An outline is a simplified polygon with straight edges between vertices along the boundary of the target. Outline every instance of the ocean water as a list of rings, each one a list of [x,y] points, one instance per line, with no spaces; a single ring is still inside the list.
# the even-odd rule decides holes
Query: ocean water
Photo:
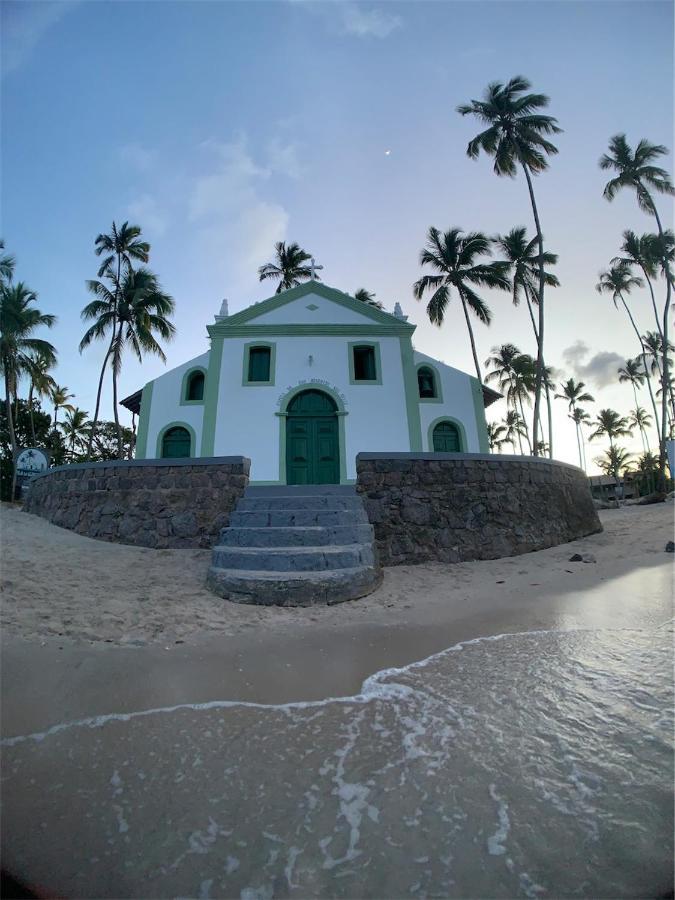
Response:
[[[673,634],[671,626],[647,630],[623,629],[530,632],[469,641],[406,668],[379,672],[366,681],[359,696],[271,707],[226,701],[91,719],[58,726],[45,733],[3,741],[3,830],[12,829],[10,860],[19,873],[30,872],[33,881],[66,896],[229,897],[258,900],[280,897],[661,897],[672,889],[673,839]]]

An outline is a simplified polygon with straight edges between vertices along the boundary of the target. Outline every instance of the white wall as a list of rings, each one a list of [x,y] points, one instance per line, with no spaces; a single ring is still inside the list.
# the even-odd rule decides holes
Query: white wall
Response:
[[[379,343],[383,385],[350,385],[348,343],[360,341],[358,337],[310,336],[295,337],[279,336],[264,340],[276,344],[275,384],[271,386],[242,386],[244,346],[251,338],[226,338],[223,343],[219,404],[214,445],[215,455],[243,454],[251,458],[251,481],[279,481],[280,429],[285,429],[285,419],[276,415],[287,392],[299,387],[322,389],[321,380],[341,395],[347,415],[345,421],[347,479],[355,479],[355,458],[358,451],[410,450],[399,337],[377,337],[372,340]]]
[[[180,405],[182,382],[184,374],[190,369],[196,367],[208,368],[209,353],[207,352],[174,369],[170,370],[154,380],[147,438],[146,458],[153,458],[157,456],[157,438],[162,429],[171,422],[186,423],[192,427],[196,436],[196,445],[192,454],[199,457],[201,448],[202,428],[204,408],[203,404]]]
[[[430,424],[436,419],[445,416],[459,420],[463,424],[468,445],[464,452],[480,452],[479,438],[476,423],[476,416],[472,391],[472,381],[471,376],[415,350],[414,356],[415,366],[428,362],[435,370],[441,382],[443,402],[419,402],[423,450],[433,452],[433,447],[429,443],[428,432]]]
[[[282,324],[339,325],[344,324],[354,324],[373,325],[373,319],[350,309],[338,303],[316,294],[308,294],[303,297],[279,307],[255,318],[254,325]],[[314,310],[309,309],[310,306],[317,306]],[[397,320],[392,318],[393,323]]]

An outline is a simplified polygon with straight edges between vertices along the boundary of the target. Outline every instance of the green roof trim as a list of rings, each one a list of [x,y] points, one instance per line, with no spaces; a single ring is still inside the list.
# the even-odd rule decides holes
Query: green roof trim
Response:
[[[380,310],[336,289],[329,287],[318,281],[311,280],[296,287],[272,296],[224,319],[208,327],[209,335],[228,335],[232,326],[246,325],[261,316],[311,294],[315,294],[338,304],[371,320],[374,324],[404,327],[411,334],[415,327],[404,322],[392,314]]]

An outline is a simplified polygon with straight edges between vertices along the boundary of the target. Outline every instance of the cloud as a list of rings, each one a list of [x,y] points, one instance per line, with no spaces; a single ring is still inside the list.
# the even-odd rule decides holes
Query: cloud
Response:
[[[51,2],[6,2],[2,4],[2,62],[1,69],[3,76],[17,69],[26,62],[45,34],[59,21],[79,4],[80,0],[51,0]]]
[[[603,388],[617,382],[617,370],[626,364],[626,357],[611,351],[601,351],[592,356],[588,362],[584,362],[590,351],[588,346],[582,340],[577,340],[574,344],[564,350],[562,355],[565,361],[573,370],[576,378],[599,388]]]
[[[399,15],[393,14],[376,7],[368,7],[364,4],[339,0],[332,2],[314,2],[314,0],[292,0],[294,6],[306,10],[310,13],[321,17],[329,25],[342,34],[351,35],[361,38],[386,38],[394,31],[403,26],[403,20]]]
[[[146,193],[141,195],[128,206],[128,213],[131,221],[135,224],[140,224],[144,232],[147,231],[161,237],[165,233],[168,226],[168,220],[165,212],[159,208],[157,200],[149,194]]]
[[[348,34],[352,34],[361,38],[368,37],[384,38],[402,26],[403,22],[400,16],[389,13],[376,8],[368,9],[361,5],[354,3],[340,3],[338,7],[342,20],[342,28]]]
[[[293,142],[285,143],[275,136],[270,142],[268,146],[268,161],[270,169],[276,173],[281,174],[294,179],[300,178],[303,173],[302,167],[298,158],[298,145]]]
[[[145,147],[139,144],[131,143],[122,146],[119,150],[119,156],[121,161],[126,165],[141,172],[146,172],[151,170],[156,165],[158,157],[156,151]]]

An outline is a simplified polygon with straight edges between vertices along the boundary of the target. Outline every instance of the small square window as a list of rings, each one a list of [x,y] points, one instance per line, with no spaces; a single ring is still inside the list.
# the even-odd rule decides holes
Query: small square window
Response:
[[[369,346],[355,346],[353,350],[354,376],[354,381],[375,381],[377,378],[375,354],[374,348]]]
[[[271,352],[269,347],[254,347],[249,349],[248,374],[248,382],[270,382]]]

